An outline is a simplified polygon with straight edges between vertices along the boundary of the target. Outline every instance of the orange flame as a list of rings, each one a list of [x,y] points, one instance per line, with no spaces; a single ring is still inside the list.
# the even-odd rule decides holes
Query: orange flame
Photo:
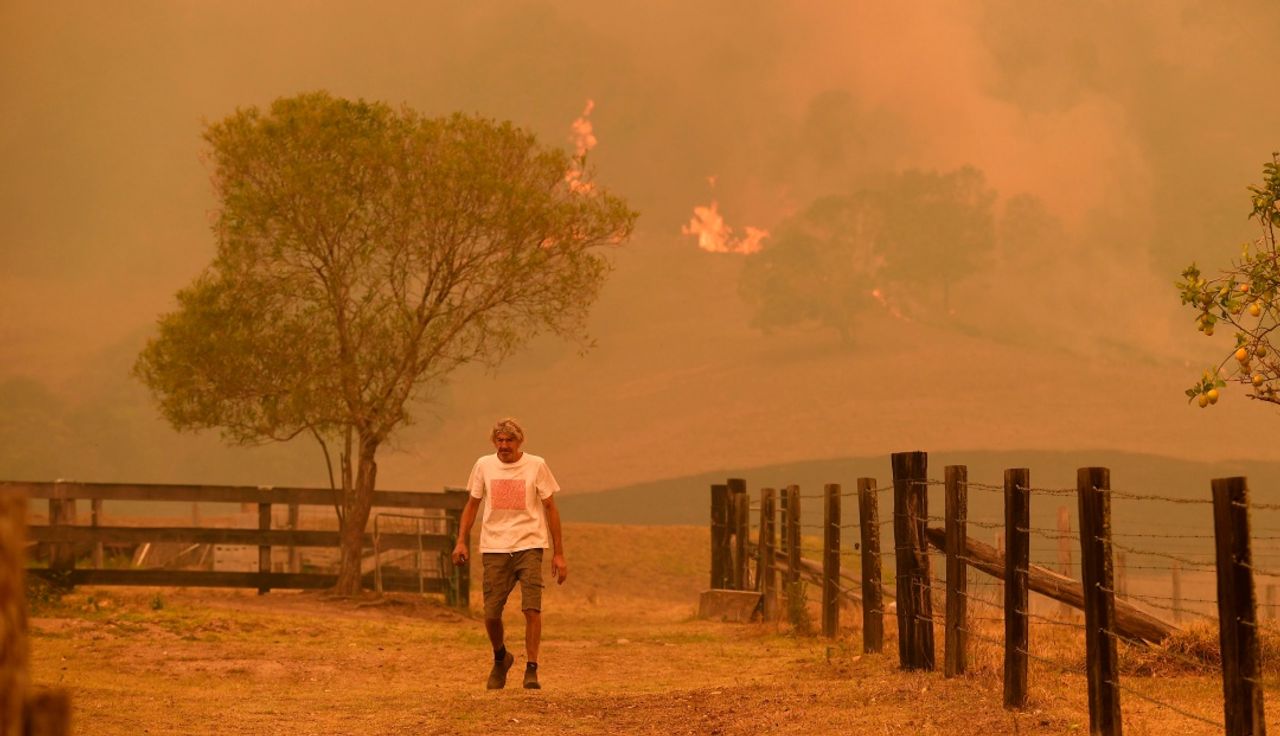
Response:
[[[683,235],[697,235],[699,248],[708,252],[750,254],[762,250],[761,241],[770,234],[767,230],[746,226],[742,235],[735,235],[733,229],[727,225],[718,210],[718,203],[714,200],[707,206],[695,206],[693,216],[687,225],[680,227]]]
[[[588,99],[582,113],[571,125],[571,134],[570,139],[575,145],[575,156],[572,164],[565,174],[565,178],[570,190],[576,193],[588,193],[594,190],[594,185],[586,180],[585,160],[588,152],[596,146],[598,141],[593,131],[593,124],[588,118],[594,108],[594,100]]]
[[[698,247],[705,251],[715,253],[725,253],[750,254],[758,252],[762,249],[761,241],[770,235],[768,230],[745,225],[743,234],[737,236],[718,211],[718,202],[713,199],[708,206],[695,206],[690,222],[680,228],[683,235],[695,235],[698,239]],[[706,177],[711,187],[715,188],[716,176]]]
[[[895,306],[888,301],[881,289],[878,287],[872,290],[870,294],[879,304],[889,311],[890,315],[905,322],[911,322],[912,320],[906,316]]]

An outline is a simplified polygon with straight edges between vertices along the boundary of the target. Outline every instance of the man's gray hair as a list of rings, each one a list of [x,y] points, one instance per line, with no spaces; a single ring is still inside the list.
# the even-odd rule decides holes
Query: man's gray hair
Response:
[[[517,440],[522,442],[525,438],[524,430],[515,418],[507,417],[498,420],[494,425],[490,435],[491,442],[496,440],[500,434],[509,434],[514,436]]]

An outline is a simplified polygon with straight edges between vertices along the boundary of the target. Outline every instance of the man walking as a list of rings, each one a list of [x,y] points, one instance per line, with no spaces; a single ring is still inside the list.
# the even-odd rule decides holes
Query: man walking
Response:
[[[560,488],[542,457],[522,452],[524,431],[515,419],[505,418],[494,424],[490,438],[497,452],[477,459],[467,485],[470,497],[460,519],[459,537],[452,554],[454,565],[467,563],[467,541],[482,502],[483,512],[479,547],[482,554],[485,627],[494,651],[494,664],[487,681],[487,689],[502,689],[515,657],[506,649],[502,614],[508,597],[518,581],[521,587],[521,605],[526,621],[525,637],[527,661],[523,682],[524,688],[540,688],[537,676],[541,623],[542,565],[544,548],[552,547],[552,576],[562,584],[568,575],[563,550],[560,517],[553,498]]]

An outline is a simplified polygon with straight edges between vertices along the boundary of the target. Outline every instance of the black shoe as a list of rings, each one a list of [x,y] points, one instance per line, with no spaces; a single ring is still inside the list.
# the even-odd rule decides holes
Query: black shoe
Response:
[[[513,653],[507,652],[501,661],[495,661],[487,680],[487,689],[500,689],[504,688],[506,683],[507,673],[514,663],[515,659]]]
[[[523,682],[523,687],[526,689],[540,689],[541,687],[537,678],[537,669],[533,668],[527,667],[524,673]]]

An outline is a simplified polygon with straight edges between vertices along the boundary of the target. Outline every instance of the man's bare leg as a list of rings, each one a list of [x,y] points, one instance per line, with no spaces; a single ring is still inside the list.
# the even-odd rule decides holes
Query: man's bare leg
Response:
[[[500,651],[504,646],[504,626],[501,618],[492,619],[486,618],[484,622],[489,639],[495,652]]]
[[[530,689],[540,688],[537,678],[537,665],[539,650],[541,630],[541,618],[540,611],[527,608],[524,612],[526,620],[526,629],[525,633],[527,657],[528,661],[524,678],[524,687]]]
[[[530,662],[537,662],[540,642],[541,626],[541,622],[540,611],[529,609],[523,612],[526,619],[526,629],[525,634],[527,658]]]

